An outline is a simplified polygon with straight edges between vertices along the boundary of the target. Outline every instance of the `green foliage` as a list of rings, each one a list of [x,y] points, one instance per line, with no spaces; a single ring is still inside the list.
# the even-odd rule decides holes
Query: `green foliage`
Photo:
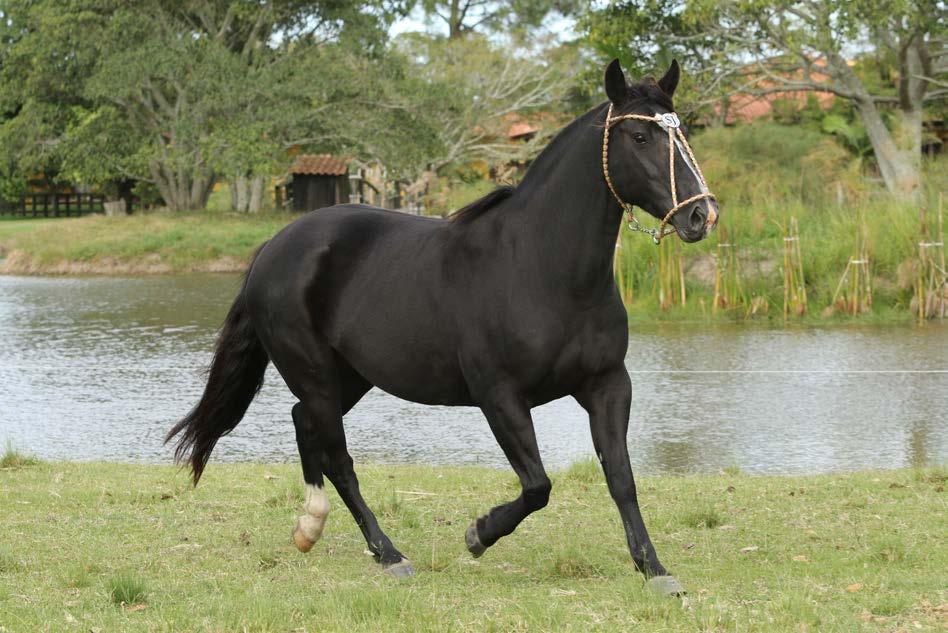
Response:
[[[222,175],[274,172],[289,160],[284,151],[291,144],[321,144],[331,150],[351,142],[352,123],[375,115],[363,101],[353,117],[353,105],[367,92],[358,73],[333,72],[353,57],[368,63],[382,50],[390,14],[381,3],[348,3],[278,0],[262,3],[233,0],[170,2],[151,0],[134,6],[115,0],[84,0],[66,4],[53,0],[11,0],[3,8],[17,35],[4,42],[0,68],[0,94],[5,95],[2,109],[15,114],[0,125],[0,150],[12,157],[21,176],[38,170],[76,182],[101,186],[114,179],[130,178],[153,183],[170,209],[182,210],[204,207],[212,184]]]
[[[0,223],[0,249],[10,254],[21,272],[52,272],[145,273],[211,270],[240,272],[244,270],[251,253],[295,217],[287,214],[256,214],[252,216],[206,213],[201,215],[156,213],[114,218],[100,216],[48,221],[19,220]]]
[[[595,53],[581,79],[593,101],[601,100],[603,67],[613,58],[618,58],[631,77],[636,79],[646,76],[661,77],[675,57],[682,64],[683,72],[675,97],[676,110],[689,122],[701,115],[713,115],[713,104],[726,96],[728,87],[717,75],[720,65],[714,60],[722,60],[729,49],[728,42],[707,35],[701,22],[695,19],[687,4],[671,0],[624,0],[619,2],[590,4],[587,12],[581,16],[578,25],[586,42]]]
[[[858,121],[849,120],[841,114],[829,113],[822,119],[821,127],[824,132],[835,136],[844,147],[857,156],[862,157],[871,153],[872,149],[864,126]]]
[[[501,164],[535,155],[548,138],[539,136],[529,143],[510,143],[506,136],[511,114],[526,114],[541,108],[552,114],[558,113],[557,102],[568,86],[568,54],[561,51],[562,58],[554,65],[539,60],[514,56],[506,49],[475,33],[452,40],[412,32],[399,38],[395,48],[411,62],[407,72],[412,79],[403,93],[411,110],[423,116],[427,131],[435,141],[427,158],[433,171],[474,161],[485,161],[491,164]]]
[[[574,462],[564,473],[565,478],[586,484],[604,484],[605,480],[601,464],[592,458]]]

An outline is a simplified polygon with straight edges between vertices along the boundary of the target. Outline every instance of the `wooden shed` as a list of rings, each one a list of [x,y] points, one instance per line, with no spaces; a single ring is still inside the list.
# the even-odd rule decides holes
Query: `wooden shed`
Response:
[[[299,212],[307,211],[349,202],[350,189],[348,160],[328,154],[300,154],[290,168],[286,180],[277,189],[277,200],[286,208]]]

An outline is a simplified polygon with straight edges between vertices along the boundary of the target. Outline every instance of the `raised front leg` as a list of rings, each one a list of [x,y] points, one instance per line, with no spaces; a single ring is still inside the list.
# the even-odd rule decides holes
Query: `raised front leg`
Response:
[[[631,398],[631,384],[627,370],[622,366],[590,378],[575,398],[589,413],[593,443],[604,472],[610,493],[618,508],[624,527],[628,544],[634,564],[656,587],[666,593],[679,594],[685,592],[674,578],[670,576],[660,562],[647,531],[639,508],[635,484],[628,454],[627,437]]]
[[[491,402],[482,405],[482,409],[499,444],[519,478],[523,491],[517,499],[495,507],[472,523],[465,535],[466,544],[470,552],[477,558],[502,537],[512,533],[527,516],[547,505],[552,485],[544,470],[537,445],[533,423],[527,403],[512,393],[493,397]]]

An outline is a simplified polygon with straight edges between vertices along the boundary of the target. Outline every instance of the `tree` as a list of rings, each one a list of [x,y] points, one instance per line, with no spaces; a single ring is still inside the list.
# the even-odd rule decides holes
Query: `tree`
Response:
[[[676,108],[686,121],[701,116],[713,124],[723,124],[727,111],[726,105],[732,90],[733,69],[729,61],[729,43],[709,34],[702,25],[685,12],[686,6],[679,0],[625,0],[592,7],[579,19],[579,28],[584,35],[583,42],[595,52],[582,79],[583,85],[595,91],[588,96],[600,99],[602,67],[610,60],[618,58],[631,75],[641,77],[656,73],[660,75],[676,58],[683,64],[684,71],[675,95]]]
[[[328,111],[340,119],[347,114],[319,97],[325,93],[320,63],[334,59],[329,50],[357,51],[362,55],[378,53],[384,42],[386,13],[378,6],[335,2],[228,0],[153,0],[132,6],[119,0],[84,0],[66,4],[51,0],[11,0],[4,5],[4,16],[15,35],[6,40],[0,70],[0,92],[18,114],[0,129],[2,148],[17,153],[22,167],[38,159],[65,169],[83,182],[97,182],[107,174],[144,180],[157,187],[167,206],[174,210],[203,208],[213,185],[220,176],[257,176],[268,172],[287,145],[332,138],[334,125]]]
[[[527,158],[537,151],[537,144],[511,144],[506,136],[510,115],[529,112],[541,108],[556,108],[556,99],[567,89],[569,76],[563,67],[510,55],[506,50],[492,45],[485,36],[474,34],[455,40],[433,37],[423,34],[408,34],[397,45],[413,63],[411,73],[421,82],[414,96],[414,109],[425,113],[432,122],[430,126],[439,143],[428,156],[429,168],[435,172],[446,166],[480,159],[495,163]]]
[[[826,91],[854,104],[867,134],[887,189],[898,196],[911,197],[919,190],[923,111],[926,104],[948,95],[945,73],[948,69],[948,52],[943,3],[937,0],[847,0],[831,3],[814,0],[744,0],[727,4],[697,0],[690,6],[695,20],[704,27],[705,35],[718,38],[736,52],[731,66],[744,66],[748,93],[763,94],[791,91]],[[881,59],[894,70],[891,84],[875,91],[871,83],[851,61],[856,57]],[[745,66],[749,57],[753,64]]]

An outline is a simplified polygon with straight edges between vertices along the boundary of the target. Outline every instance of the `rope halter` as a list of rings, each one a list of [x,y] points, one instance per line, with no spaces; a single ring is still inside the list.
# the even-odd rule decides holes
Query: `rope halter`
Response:
[[[675,113],[668,113],[652,115],[628,114],[613,117],[613,104],[610,103],[604,127],[602,157],[603,172],[605,180],[611,192],[627,215],[631,230],[649,234],[656,245],[667,235],[675,233],[676,229],[667,227],[670,220],[677,211],[698,200],[704,200],[708,210],[707,225],[713,225],[717,217],[709,201],[716,198],[710,191],[691,148],[680,127],[680,121]],[[633,214],[633,205],[624,201],[617,192],[609,173],[608,152],[610,128],[615,124],[628,119],[642,120],[658,124],[662,129],[667,131],[669,144],[669,166],[672,206],[662,220],[658,229],[642,227]],[[682,155],[684,161],[699,182],[701,193],[679,202],[675,168],[675,150],[676,146]]]

